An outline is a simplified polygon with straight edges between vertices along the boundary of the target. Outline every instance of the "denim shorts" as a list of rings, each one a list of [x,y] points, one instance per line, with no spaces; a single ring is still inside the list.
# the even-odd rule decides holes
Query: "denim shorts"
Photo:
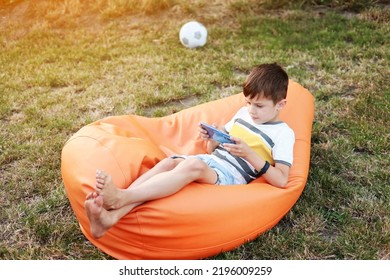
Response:
[[[173,158],[184,158],[197,157],[205,163],[212,169],[216,172],[217,176],[217,180],[214,185],[230,185],[247,184],[245,180],[239,172],[232,166],[228,163],[212,155],[206,154],[199,154],[201,155],[187,156],[183,156],[179,155],[171,157]]]

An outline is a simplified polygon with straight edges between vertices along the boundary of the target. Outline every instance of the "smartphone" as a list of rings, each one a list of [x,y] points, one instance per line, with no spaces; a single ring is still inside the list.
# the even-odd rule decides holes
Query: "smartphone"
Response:
[[[207,132],[210,138],[214,140],[223,144],[224,143],[228,143],[235,144],[235,142],[229,138],[232,137],[228,134],[220,130],[219,130],[212,126],[205,123],[201,123],[202,128],[204,128]]]

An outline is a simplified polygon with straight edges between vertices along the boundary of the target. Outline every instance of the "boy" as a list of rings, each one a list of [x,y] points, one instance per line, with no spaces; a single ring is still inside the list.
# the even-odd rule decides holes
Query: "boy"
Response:
[[[205,130],[199,126],[199,131],[203,140],[207,141],[207,148],[208,154],[189,156],[175,156],[164,159],[151,169],[136,180],[126,189],[119,189],[114,185],[110,176],[103,171],[97,170],[95,192],[88,194],[85,203],[86,212],[91,224],[91,233],[96,238],[100,238],[125,215],[137,206],[147,201],[162,198],[174,194],[188,184],[194,182],[222,185],[247,184],[258,177],[262,176],[271,184],[277,187],[283,187],[287,184],[289,173],[293,158],[294,133],[287,125],[279,120],[279,111],[285,106],[288,83],[288,75],[280,66],[275,64],[263,64],[254,68],[243,83],[243,93],[247,104],[222,128],[230,134],[234,144],[221,144],[211,139]]]

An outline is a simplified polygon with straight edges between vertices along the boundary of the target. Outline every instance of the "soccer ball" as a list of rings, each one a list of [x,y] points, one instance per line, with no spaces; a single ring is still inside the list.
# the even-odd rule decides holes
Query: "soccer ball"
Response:
[[[186,23],[181,27],[179,35],[180,41],[185,47],[190,48],[194,48],[201,47],[205,45],[207,40],[207,30],[204,25],[196,21],[191,21]]]

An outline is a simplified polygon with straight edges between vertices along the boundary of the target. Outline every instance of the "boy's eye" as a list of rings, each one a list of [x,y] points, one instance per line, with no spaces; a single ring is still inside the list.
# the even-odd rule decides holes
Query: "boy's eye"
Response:
[[[257,107],[258,108],[263,108],[263,105],[261,104],[253,104],[249,101],[246,101],[246,104],[249,105],[253,105]]]

